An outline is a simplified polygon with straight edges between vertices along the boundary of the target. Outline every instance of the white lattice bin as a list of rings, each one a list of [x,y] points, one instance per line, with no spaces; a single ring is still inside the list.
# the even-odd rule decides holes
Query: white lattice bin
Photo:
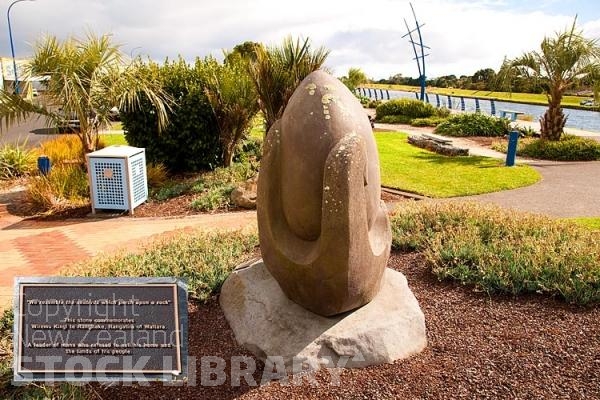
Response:
[[[86,155],[91,194],[92,212],[95,213],[97,209],[120,210],[128,210],[132,215],[135,208],[147,200],[148,194],[145,154],[145,149],[128,146],[110,146]]]

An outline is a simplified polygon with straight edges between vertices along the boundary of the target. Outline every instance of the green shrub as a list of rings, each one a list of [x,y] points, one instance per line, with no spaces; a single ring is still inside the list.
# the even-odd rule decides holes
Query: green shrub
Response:
[[[220,208],[227,208],[230,204],[230,195],[232,190],[239,184],[256,175],[258,171],[258,162],[246,162],[244,163],[235,163],[228,167],[219,167],[212,171],[204,173],[195,179],[190,179],[182,181],[172,181],[159,188],[152,191],[151,196],[154,200],[163,201],[172,198],[191,193],[197,195],[189,206],[192,208],[201,211],[213,211]]]
[[[205,174],[193,184],[191,192],[198,194],[189,207],[201,211],[212,211],[229,207],[231,205],[230,198],[231,193],[238,185],[252,177],[258,172],[258,164],[254,163],[236,163],[227,168],[218,168],[211,172]]]
[[[587,161],[600,160],[600,143],[592,139],[563,134],[559,141],[551,141],[539,139],[526,139],[520,140],[517,146],[517,155],[519,156],[537,159],[561,161]],[[507,143],[497,143],[493,147],[495,150],[507,153]]]
[[[448,136],[460,137],[477,136],[501,137],[507,134],[510,130],[510,125],[507,119],[490,116],[480,113],[465,113],[453,115],[444,122],[440,123],[435,129],[435,133]]]
[[[436,108],[435,111],[435,116],[442,118],[446,118],[450,116],[451,113],[450,109],[443,107],[439,108]]]
[[[400,116],[405,117],[407,121],[409,121],[415,118],[427,118],[436,115],[436,108],[430,104],[418,100],[406,99],[395,99],[381,103],[376,109],[376,120],[384,123],[384,118],[388,116]]]
[[[434,127],[447,120],[446,119],[445,117],[432,116],[434,117],[424,118],[419,118],[413,119],[410,123],[411,126],[420,127]]]
[[[138,277],[177,277],[186,279],[190,297],[201,301],[205,301],[218,291],[224,281],[236,265],[249,258],[258,244],[256,232],[246,233],[238,231],[223,233],[190,233],[178,235],[153,244],[145,249],[142,253],[134,253],[100,257],[67,267],[62,273],[71,276],[92,276],[115,277],[131,276]]]
[[[171,181],[156,189],[151,191],[151,197],[156,200],[160,201],[164,201],[173,198],[189,193],[193,185],[191,182],[184,181],[184,182]]]
[[[239,163],[244,163],[249,162],[254,160],[257,161],[261,159],[262,155],[263,137],[258,137],[250,136],[244,140],[239,144],[234,157],[234,162]]]
[[[383,103],[382,100],[369,100],[366,104],[366,108],[372,109],[376,109],[377,107]]]
[[[163,132],[158,131],[156,114],[148,101],[141,97],[139,109],[120,112],[127,142],[133,146],[146,148],[146,156],[149,163],[163,163],[171,172],[194,171],[214,168],[221,163],[222,149],[219,140],[219,132],[216,119],[204,91],[203,69],[200,60],[193,66],[188,65],[183,59],[177,61],[167,62],[163,65],[152,64],[145,66],[144,73],[156,75],[162,82],[165,91],[176,100],[169,113],[169,124]]]
[[[537,132],[532,128],[528,126],[522,126],[516,125],[516,130],[520,133],[522,137],[534,137],[538,136],[539,138],[539,133]]]
[[[199,211],[213,211],[222,208],[227,208],[230,204],[230,196],[235,187],[233,184],[225,184],[210,188],[209,188],[204,191],[195,199],[191,202],[190,207]]]
[[[25,148],[25,144],[21,145],[15,145],[5,144],[0,150],[0,179],[6,180],[16,178],[27,174],[34,170],[34,156],[33,152]]]
[[[525,292],[542,293],[560,296],[569,302],[581,304],[600,302],[600,236],[573,224],[555,220],[546,217],[505,210],[498,207],[468,203],[448,202],[444,203],[422,202],[403,204],[392,219],[393,247],[400,250],[418,250],[424,253],[427,266],[440,278],[452,278],[464,284],[471,284],[488,292],[505,292],[516,294]]]
[[[366,106],[368,105],[370,101],[371,101],[369,97],[358,94],[355,93],[355,95],[361,104],[361,105]]]

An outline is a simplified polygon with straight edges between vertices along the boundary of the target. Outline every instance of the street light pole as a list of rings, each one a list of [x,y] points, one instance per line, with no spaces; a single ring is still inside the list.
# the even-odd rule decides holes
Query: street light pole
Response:
[[[19,89],[16,63],[14,47],[12,33],[10,18],[10,11],[14,4],[23,1],[36,1],[34,0],[16,0],[11,3],[8,8],[7,12],[7,16],[9,32],[9,36],[11,48],[12,57],[14,73],[15,83],[14,82],[15,88],[15,94],[19,94]]]

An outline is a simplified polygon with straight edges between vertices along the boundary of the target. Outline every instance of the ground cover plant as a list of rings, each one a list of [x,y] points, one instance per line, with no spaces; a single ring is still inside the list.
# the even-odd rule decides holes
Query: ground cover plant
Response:
[[[569,302],[580,304],[591,304],[600,302],[600,235],[567,222],[553,220],[548,217],[523,213],[472,203],[444,202],[412,202],[399,207],[392,220],[393,246],[397,249],[405,251],[421,251],[425,256],[427,267],[441,279],[452,279],[488,292],[506,292],[514,295],[527,292],[547,294],[563,298]]]
[[[462,113],[451,116],[445,121],[438,124],[434,131],[437,134],[448,136],[461,137],[477,136],[500,137],[508,134],[510,130],[510,125],[507,119],[490,116],[480,113]]]
[[[233,189],[256,174],[258,170],[258,163],[254,161],[233,163],[229,168],[221,167],[209,172],[202,173],[186,179],[180,179],[176,178],[164,181],[161,185],[151,189],[150,198],[156,201],[163,201],[183,195],[192,195],[190,202],[189,207],[198,211],[214,211],[218,209],[226,209],[232,206],[230,199],[230,195]]]
[[[120,254],[96,258],[91,261],[87,261],[66,267],[61,273],[68,276],[92,276],[121,277],[125,276],[142,277],[148,276],[159,277],[179,277],[187,281],[189,297],[195,300],[206,301],[214,294],[218,292],[225,279],[235,266],[248,259],[254,254],[258,245],[258,237],[255,231],[236,231],[232,232],[217,232],[207,233],[199,232],[178,234],[173,237],[169,237],[148,246],[141,252]]]
[[[450,197],[472,195],[516,188],[533,184],[540,179],[539,173],[529,166],[519,165],[514,168],[506,168],[501,160],[483,157],[450,157],[439,155],[407,144],[407,134],[395,132],[382,132],[374,134],[379,151],[382,185],[433,197]]]
[[[600,160],[600,143],[592,139],[563,134],[559,141],[554,141],[532,138],[526,138],[519,140],[517,147],[517,155],[523,157],[538,159],[560,161],[587,161]],[[508,144],[505,142],[494,143],[492,147],[495,150],[506,153]]]

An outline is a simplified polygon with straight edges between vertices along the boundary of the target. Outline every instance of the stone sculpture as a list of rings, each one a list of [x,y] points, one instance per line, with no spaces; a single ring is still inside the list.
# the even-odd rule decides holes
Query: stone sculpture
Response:
[[[268,132],[259,176],[257,212],[261,251],[265,265],[288,298],[314,313],[324,316],[331,316],[357,308],[371,301],[380,289],[383,274],[390,254],[391,234],[386,208],[380,198],[380,175],[378,154],[369,120],[357,99],[339,80],[322,71],[316,71],[307,76],[293,94],[282,117]]]

